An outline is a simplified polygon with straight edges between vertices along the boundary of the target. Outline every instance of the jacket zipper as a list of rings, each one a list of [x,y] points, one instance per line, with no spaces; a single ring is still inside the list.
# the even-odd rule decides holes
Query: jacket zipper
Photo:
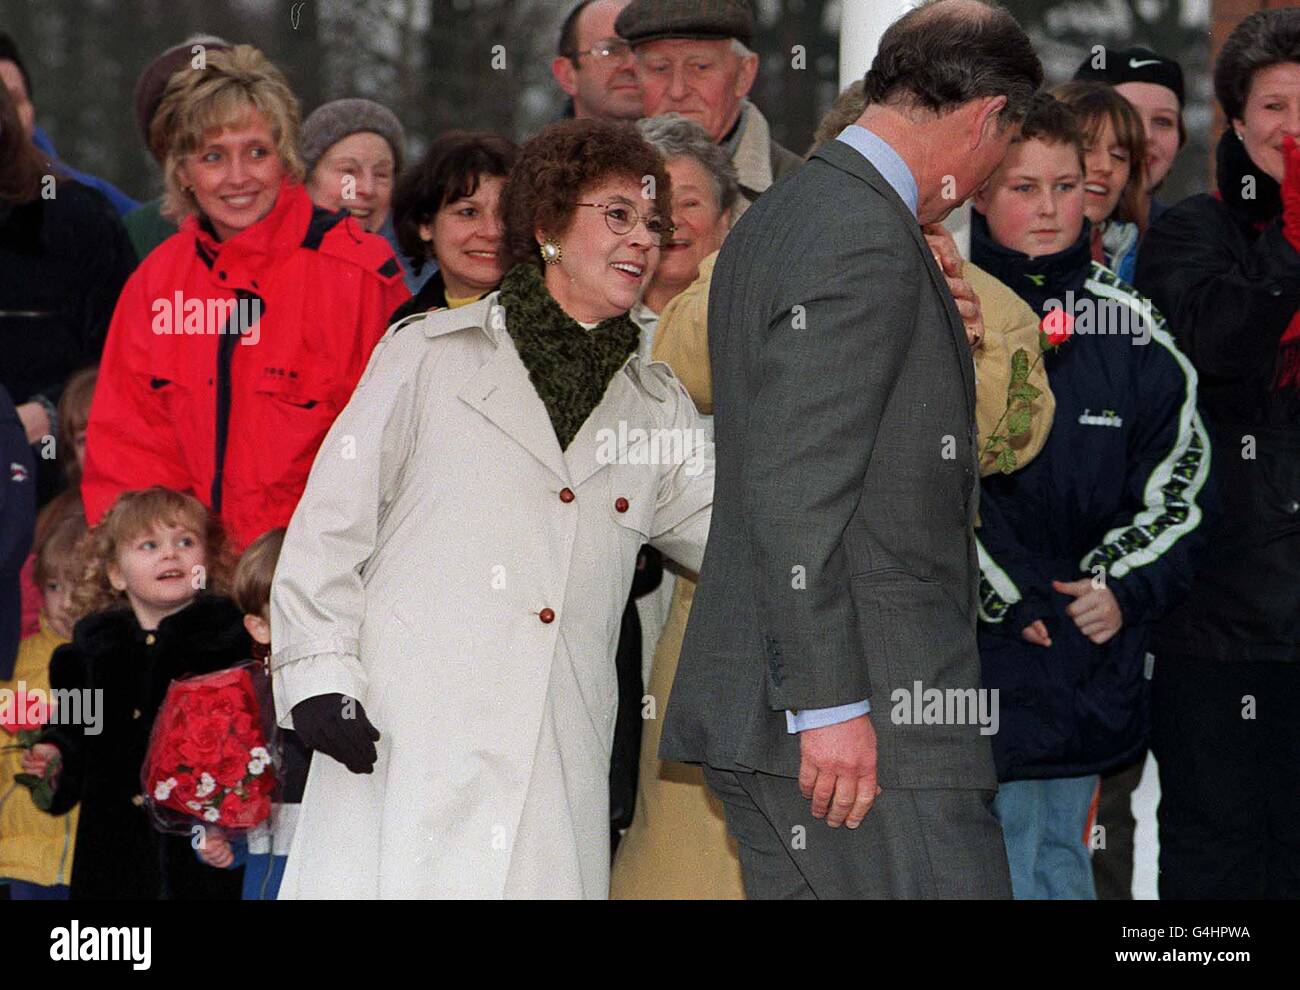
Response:
[[[257,299],[261,313],[265,313],[265,306],[259,296],[241,289],[236,289],[237,304],[220,333],[216,374],[216,418],[214,472],[210,493],[210,507],[213,514],[220,514],[222,507],[224,464],[228,439],[228,431],[231,401],[231,367],[235,348],[241,337],[250,327],[239,325],[232,327],[230,322],[239,320],[249,301]]]

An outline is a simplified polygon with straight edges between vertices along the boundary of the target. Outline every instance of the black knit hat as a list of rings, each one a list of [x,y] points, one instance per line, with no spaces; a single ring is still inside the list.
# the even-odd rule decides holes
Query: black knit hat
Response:
[[[755,31],[755,19],[751,3],[747,0],[633,0],[619,14],[615,23],[615,32],[633,47],[652,41],[672,38],[713,40],[736,39],[751,48]]]
[[[33,98],[33,93],[31,79],[27,69],[20,55],[16,44],[8,33],[0,31],[0,60],[8,60],[14,63],[23,79],[29,100]]]
[[[1122,49],[1114,49],[1096,46],[1076,71],[1074,79],[1098,80],[1114,85],[1130,82],[1144,82],[1163,86],[1174,92],[1181,108],[1184,103],[1184,73],[1178,62],[1158,54],[1148,48],[1140,46]]]

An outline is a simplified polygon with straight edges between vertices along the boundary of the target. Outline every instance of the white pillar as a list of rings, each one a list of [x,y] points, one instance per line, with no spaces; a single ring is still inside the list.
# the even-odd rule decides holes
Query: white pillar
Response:
[[[840,89],[865,76],[877,51],[880,39],[888,26],[900,16],[919,4],[913,0],[841,0],[841,13],[839,59]],[[964,205],[951,214],[945,224],[953,234],[959,249],[969,257],[969,205]]]

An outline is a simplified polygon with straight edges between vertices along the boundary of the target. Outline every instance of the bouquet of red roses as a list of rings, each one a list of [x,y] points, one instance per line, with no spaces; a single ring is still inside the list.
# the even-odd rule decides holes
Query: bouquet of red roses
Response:
[[[269,817],[276,783],[275,764],[270,750],[273,733],[264,705],[259,704],[254,678],[262,676],[259,667],[251,663],[214,673],[173,681],[155,720],[142,774],[143,794],[160,829],[188,831],[196,818],[230,832],[250,829]]]

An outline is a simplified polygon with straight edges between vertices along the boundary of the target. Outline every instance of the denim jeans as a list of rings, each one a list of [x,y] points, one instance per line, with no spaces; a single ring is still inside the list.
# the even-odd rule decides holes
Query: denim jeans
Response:
[[[1096,899],[1089,848],[1084,835],[1089,809],[1100,778],[1094,775],[1085,777],[1016,781],[1000,784],[993,808],[1002,828],[1011,875],[1013,894],[1016,899]]]

